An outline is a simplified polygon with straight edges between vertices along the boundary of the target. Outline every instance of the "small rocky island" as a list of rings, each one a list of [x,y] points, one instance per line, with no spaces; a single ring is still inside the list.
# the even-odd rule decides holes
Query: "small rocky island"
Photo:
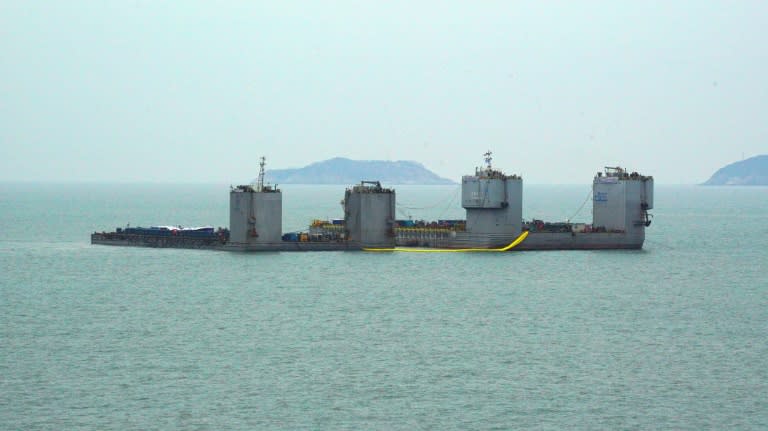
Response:
[[[346,158],[337,157],[332,159],[314,163],[302,168],[267,170],[266,175],[271,183],[276,184],[356,184],[363,180],[376,180],[388,184],[402,185],[407,184],[429,185],[456,184],[452,180],[440,177],[426,168],[422,164],[412,161],[351,160]]]
[[[714,173],[710,179],[702,185],[768,185],[768,155],[760,155],[727,165]]]

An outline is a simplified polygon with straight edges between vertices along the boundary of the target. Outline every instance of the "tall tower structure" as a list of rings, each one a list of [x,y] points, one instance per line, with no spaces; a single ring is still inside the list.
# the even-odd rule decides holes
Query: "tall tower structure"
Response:
[[[347,240],[362,247],[393,247],[395,243],[394,227],[395,219],[395,190],[383,188],[378,181],[364,181],[345,191],[344,210]]]
[[[230,237],[229,242],[232,246],[246,250],[251,246],[269,243],[277,243],[281,241],[282,221],[282,195],[280,189],[264,184],[264,172],[265,160],[263,156],[260,161],[260,169],[257,184],[240,185],[231,189],[230,196]]]
[[[517,175],[507,175],[502,172],[492,168],[491,151],[484,154],[486,164],[485,168],[477,168],[474,175],[462,176],[462,207],[466,209],[466,231],[471,236],[477,234],[490,238],[495,242],[514,238],[521,233],[522,221],[522,178]]]
[[[623,232],[634,239],[633,243],[642,248],[645,236],[645,227],[649,226],[651,222],[648,210],[653,209],[653,177],[642,175],[636,172],[628,173],[622,167],[605,167],[605,173],[597,172],[593,182],[593,227],[598,228],[604,228],[608,231]]]

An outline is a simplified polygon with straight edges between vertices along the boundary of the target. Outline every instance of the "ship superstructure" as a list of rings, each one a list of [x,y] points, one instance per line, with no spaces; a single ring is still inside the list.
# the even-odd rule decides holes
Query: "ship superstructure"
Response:
[[[228,245],[234,248],[243,249],[250,249],[281,241],[282,223],[282,193],[277,187],[264,184],[264,172],[265,160],[263,156],[260,161],[260,171],[256,184],[240,185],[231,189],[230,194],[230,233]]]
[[[461,198],[462,206],[466,211],[466,219],[465,232],[457,236],[456,242],[464,242],[463,246],[492,246],[502,243],[509,243],[520,234],[522,225],[522,178],[517,175],[507,175],[500,171],[493,169],[491,151],[484,153],[486,166],[482,168],[476,168],[474,175],[463,176],[461,186]]]
[[[649,210],[653,208],[653,178],[618,167],[608,167],[594,176],[592,187],[593,223],[549,222],[538,220],[524,221],[522,215],[523,179],[518,175],[509,175],[493,168],[491,153],[486,152],[485,166],[476,168],[474,174],[463,176],[461,184],[461,203],[466,212],[466,219],[422,222],[395,219],[396,190],[383,187],[379,181],[364,181],[346,189],[343,201],[343,218],[324,221],[315,219],[306,231],[282,233],[282,193],[278,188],[264,183],[264,157],[260,162],[260,172],[256,184],[242,185],[230,189],[230,230],[207,231],[200,239],[189,235],[170,235],[160,229],[130,230],[119,228],[114,232],[93,233],[90,240],[95,244],[187,248],[205,248],[242,251],[301,251],[391,249],[395,246],[449,249],[501,249],[514,242],[517,250],[590,249],[638,249],[643,247],[646,227],[651,223]],[[515,242],[525,232],[524,240]]]
[[[381,186],[379,181],[363,181],[359,184],[345,190],[344,202],[344,214],[345,236],[346,241],[355,248],[376,247],[390,247],[395,245],[395,191]]]

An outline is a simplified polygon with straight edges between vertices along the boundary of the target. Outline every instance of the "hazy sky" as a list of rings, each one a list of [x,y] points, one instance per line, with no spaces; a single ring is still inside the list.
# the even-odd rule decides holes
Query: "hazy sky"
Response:
[[[596,169],[617,164],[655,176],[657,183],[697,183],[706,180],[717,168],[745,157],[768,153],[768,1],[484,1],[306,1],[26,1],[0,0],[0,180],[137,181],[237,183],[255,178],[259,156],[267,156],[268,168],[299,167],[336,156],[358,159],[415,160],[441,175],[457,180],[482,162],[482,153],[493,150],[495,167],[519,174],[529,183],[589,183]]]

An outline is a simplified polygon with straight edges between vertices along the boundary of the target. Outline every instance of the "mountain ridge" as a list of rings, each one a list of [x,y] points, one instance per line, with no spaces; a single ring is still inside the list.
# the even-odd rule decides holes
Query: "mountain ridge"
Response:
[[[425,167],[420,163],[413,161],[354,160],[342,157],[335,157],[327,160],[315,162],[301,168],[277,169],[267,170],[265,174],[268,181],[275,184],[355,184],[363,180],[378,181],[389,184],[406,185],[410,184],[427,185],[456,184],[456,182],[439,176]]]
[[[721,168],[717,171],[705,182],[701,185],[768,185],[768,155],[759,155],[744,160],[732,163]]]

